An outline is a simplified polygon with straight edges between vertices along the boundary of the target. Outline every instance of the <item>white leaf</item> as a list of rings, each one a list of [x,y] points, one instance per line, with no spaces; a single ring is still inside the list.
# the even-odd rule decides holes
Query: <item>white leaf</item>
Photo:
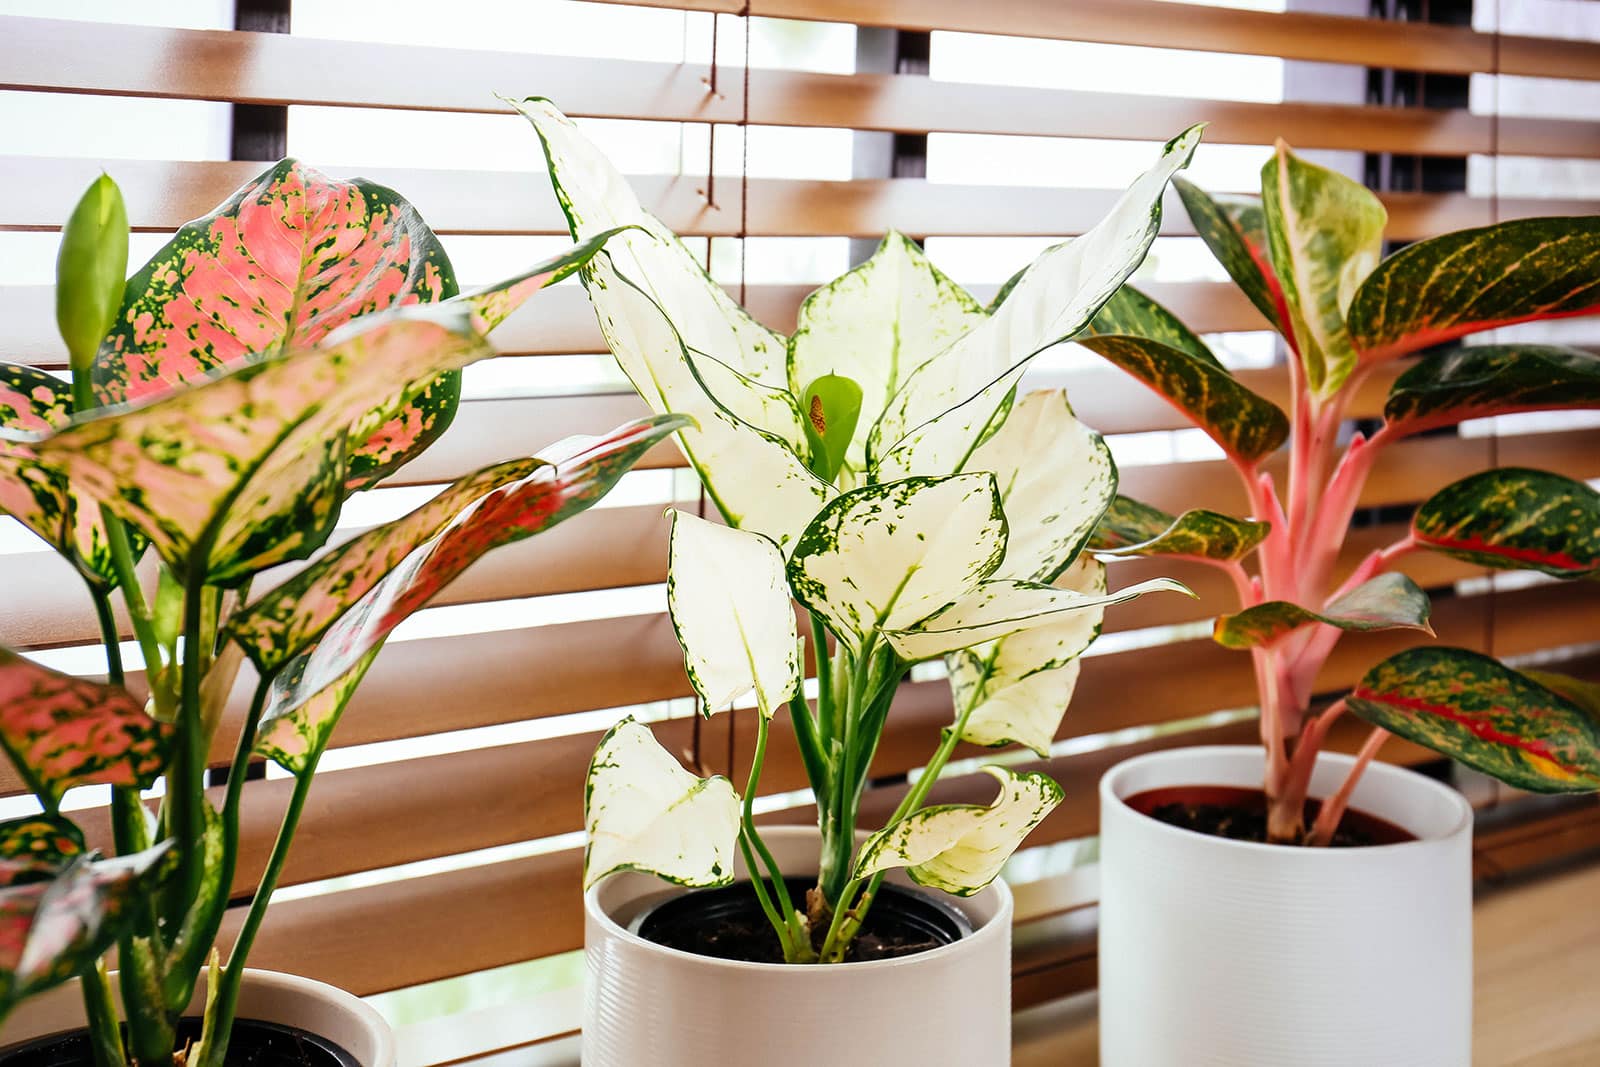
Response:
[[[1117,472],[1110,450],[1100,434],[1076,420],[1063,389],[1031,392],[1015,405],[1000,430],[980,446],[962,469],[995,473],[1009,529],[1007,553],[995,577],[1050,582],[1079,554],[1117,492]]]
[[[787,549],[836,490],[813,475],[801,458],[783,442],[737,418],[704,387],[696,363],[671,324],[648,294],[618,273],[606,253],[601,252],[587,266],[584,274],[604,334],[620,365],[652,412],[688,414],[698,420],[698,428],[680,430],[678,440],[729,524],[765,535]]]
[[[964,597],[997,566],[1005,551],[1006,527],[993,476],[983,473],[937,478],[914,478],[883,485],[870,485],[843,495],[824,508],[800,538],[789,565],[789,582],[797,599],[825,622],[839,639],[858,651],[863,637],[875,630],[908,627]]]
[[[1019,774],[997,767],[983,768],[1000,783],[1001,792],[991,806],[963,805],[936,806],[917,811],[870,837],[862,846],[854,876],[858,879],[902,866],[916,883],[962,896],[969,896],[990,884],[1022,841],[1065,797],[1059,785],[1041,773]]]
[[[946,659],[955,708],[972,708],[961,732],[961,740],[988,747],[1018,742],[1047,757],[1080,674],[1080,656],[1099,634],[1104,614],[1103,607],[1074,612],[1055,622],[1021,631],[982,646],[954,653]],[[1080,556],[1053,585],[1089,596],[1103,596],[1107,590],[1105,567],[1091,556]]]
[[[912,474],[941,474],[960,469],[992,424],[1032,356],[1078,333],[1142,262],[1160,226],[1162,195],[1170,178],[1189,161],[1201,136],[1197,125],[1169,143],[1156,166],[1136,180],[1104,219],[1082,236],[1047,250],[1027,269],[988,320],[912,374],[886,408],[869,441],[869,459],[881,481]]]
[[[1101,596],[1090,596],[1037,583],[1000,580],[983,582],[968,596],[908,629],[885,628],[885,636],[903,660],[915,662],[983,643],[1023,630],[1057,621],[1071,613],[1110,606],[1153,591],[1173,591],[1195,596],[1185,585],[1169,578],[1156,578]]]
[[[740,825],[740,799],[727,779],[720,776],[702,779],[688,772],[658,743],[651,729],[628,717],[610,730],[598,746],[590,764],[586,786],[585,823],[588,834],[584,868],[585,889],[612,871],[628,870],[652,874],[684,887],[725,886],[733,881],[733,861]]]
[[[798,633],[781,551],[771,540],[758,534],[730,528],[671,509],[670,562],[668,576],[668,608],[685,658],[687,674],[708,715],[754,688],[759,710],[768,717],[794,694],[801,682]]]
[[[912,372],[988,317],[979,302],[938,270],[913,241],[891,231],[867,261],[812,293],[800,307],[796,329],[789,342],[789,391],[798,398],[817,378],[834,373],[854,380],[862,389],[862,405],[856,430],[847,454],[847,464],[855,473],[865,470],[866,437],[890,398]]]

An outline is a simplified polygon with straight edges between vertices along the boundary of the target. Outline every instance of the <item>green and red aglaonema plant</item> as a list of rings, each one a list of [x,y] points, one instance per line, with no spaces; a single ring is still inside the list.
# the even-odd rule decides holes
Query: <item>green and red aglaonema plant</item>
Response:
[[[1341,575],[1338,560],[1373,465],[1396,441],[1475,418],[1538,410],[1600,407],[1600,357],[1577,349],[1532,343],[1456,344],[1473,333],[1524,322],[1600,312],[1600,217],[1530,218],[1457,232],[1415,243],[1381,259],[1387,211],[1360,183],[1300,159],[1281,144],[1262,171],[1262,196],[1210,196],[1181,180],[1176,184],[1199,234],[1289,348],[1290,413],[1248,389],[1173,314],[1130,287],[1103,308],[1079,342],[1148,385],[1213,439],[1242,477],[1253,515],[1248,520],[1201,509],[1174,515],[1120,496],[1096,536],[1095,547],[1117,555],[1178,558],[1221,567],[1236,587],[1240,610],[1215,620],[1215,641],[1251,653],[1258,683],[1270,841],[1321,846],[1330,841],[1362,771],[1393,732],[1522,788],[1543,792],[1600,790],[1600,741],[1594,688],[1577,679],[1511,669],[1475,651],[1427,645],[1401,652],[1372,667],[1347,696],[1318,711],[1313,705],[1319,673],[1343,633],[1400,627],[1429,631],[1429,598],[1396,564],[1411,552],[1434,551],[1493,568],[1529,569],[1559,578],[1591,577],[1600,567],[1600,493],[1573,479],[1520,467],[1486,470],[1443,488],[1419,507],[1404,535]],[[1332,724],[1349,711],[1375,725],[1348,779],[1306,825],[1309,779]],[[1355,394],[1374,373],[1410,358],[1388,392],[1380,429],[1338,440]],[[1264,463],[1288,440],[1286,502]]]
[[[1198,127],[1173,140],[1102,221],[1082,237],[1046,251],[987,309],[937,270],[910,239],[891,233],[868,261],[810,295],[789,338],[762,327],[717,286],[673,233],[644,209],[610,162],[549,102],[533,98],[517,105],[537,130],[575,240],[623,228],[580,272],[613,352],[652,411],[692,414],[697,424],[678,438],[726,525],[672,512],[667,598],[690,680],[706,715],[753,691],[757,737],[743,798],[725,777],[698,778],[662,748],[648,727],[628,718],[607,734],[594,756],[587,785],[585,883],[622,870],[649,872],[686,887],[729,884],[741,852],[786,962],[844,962],[886,872],[902,868],[919,884],[966,896],[990,884],[1019,843],[1062,799],[1048,776],[989,767],[1000,788],[992,805],[924,805],[958,743],[1050,750],[1079,672],[1079,656],[1098,635],[1105,606],[1156,589],[1188,590],[1167,578],[1108,593],[1104,566],[1082,550],[1115,495],[1118,474],[1105,441],[1075,419],[1062,390],[1015,393],[1031,357],[1082,330],[1142,261],[1160,226],[1162,192],[1199,143]],[[888,822],[857,848],[858,808],[899,682],[915,663],[944,660],[954,696],[954,720]],[[819,812],[820,851],[816,889],[794,901],[753,817],[773,715],[786,708]],[[802,690],[807,653],[794,602],[807,612],[818,685],[814,707]]]
[[[488,550],[535,534],[594,504],[654,444],[690,420],[663,414],[469,473],[407,515],[327,547],[346,498],[381,482],[437,439],[457,411],[461,368],[494,354],[485,335],[532,293],[579,270],[611,236],[603,233],[503,284],[460,295],[445,251],[413,207],[391,190],[360,180],[338,182],[287,159],[250,182],[213,213],[188,225],[124,284],[128,226],[119,190],[108,176],[95,181],[65,228],[58,270],[58,316],[71,367],[70,382],[29,366],[0,363],[0,506],[68,559],[83,579],[103,628],[109,684],[64,675],[0,648],[0,743],[43,811],[0,826],[0,1018],[24,998],[79,974],[97,1065],[224,1064],[245,963],[280,875],[320,757],[347,702],[391,631]],[[247,765],[257,757],[276,761],[296,779],[290,803],[225,966],[214,946],[236,882]],[[60,807],[66,789],[91,784],[111,786],[114,858],[103,858]],[[142,654],[148,700],[125,691],[115,596]],[[207,971],[203,1032],[195,1046],[179,1050],[174,1028]],[[242,722],[223,711],[246,658],[256,681]],[[103,954],[116,946],[127,1035],[124,1043]],[[230,767],[220,807],[207,797],[206,774],[213,762]],[[141,795],[164,778],[158,805]]]

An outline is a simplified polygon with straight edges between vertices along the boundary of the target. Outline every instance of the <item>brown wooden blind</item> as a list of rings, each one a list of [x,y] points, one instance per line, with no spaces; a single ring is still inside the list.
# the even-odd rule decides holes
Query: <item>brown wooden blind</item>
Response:
[[[495,17],[516,5],[460,2],[447,17],[482,27],[471,48],[404,19],[420,5],[363,5],[368,16],[400,23],[351,41],[302,33],[300,13],[330,4],[296,0],[288,33],[151,25],[0,15],[0,128],[24,130],[24,152],[0,157],[0,354],[52,370],[65,367],[48,285],[56,232],[83,186],[104,168],[122,185],[138,240],[152,242],[221,201],[264,162],[229,159],[226,140],[161,156],[106,135],[131,102],[178,107],[200,127],[238,105],[289,106],[288,150],[336,175],[361,174],[399,189],[443,236],[465,284],[485,281],[464,264],[504,261],[565,234],[531,133],[504,113],[494,93],[546,95],[581,119],[632,122],[618,138],[677,137],[679,158],[635,179],[644,200],[675,230],[710,242],[714,270],[766,323],[788,331],[803,295],[828,276],[782,269],[783,250],[897,229],[930,242],[935,259],[985,298],[996,289],[960,241],[1060,237],[1082,232],[1108,207],[1120,182],[1041,171],[1004,186],[865,173],[847,157],[836,180],[748,170],[726,147],[752,126],[772,145],[812,134],[991,135],[1065,143],[1159,142],[1195,120],[1211,123],[1202,158],[1286,139],[1300,149],[1487,160],[1495,180],[1460,192],[1384,192],[1396,241],[1512,217],[1600,211],[1600,109],[1506,109],[1498,90],[1507,77],[1551,79],[1551,100],[1594,100],[1600,43],[1542,31],[1490,30],[1155,0],[705,0],[545,4],[556,27],[566,12],[680,18],[684,58],[621,58],[608,40],[496,31]],[[581,779],[594,742],[625,707],[654,720],[665,743],[740,781],[753,737],[749,711],[721,715],[695,731],[680,657],[664,608],[666,502],[699,503],[680,455],[669,445],[651,455],[613,503],[479,563],[381,656],[342,724],[254,959],[374,994],[560,953],[580,946]],[[1234,606],[1226,583],[1204,568],[1127,561],[1112,567],[1113,586],[1164,573],[1189,582],[1203,599],[1153,598],[1112,609],[1062,728],[1062,753],[1040,763],[1066,785],[1069,798],[1030,842],[1037,847],[1094,833],[1096,776],[1131,750],[1217,738],[1249,740],[1254,725],[1233,716],[1256,699],[1248,657],[1210,643],[1203,621]],[[435,449],[370,495],[373,509],[404,510],[429,488],[484,464],[634,417],[644,408],[604,366],[602,342],[582,290],[568,284],[543,293],[496,335],[509,369],[474,380],[453,427]],[[1343,101],[1230,99],[1227,85],[1196,84],[1193,94],[960,83],[937,76],[941,50],[962,48],[962,33],[1499,78],[1478,109]],[[1508,656],[1546,655],[1595,673],[1600,610],[1595,588],[1498,578],[1442,557],[1414,556],[1402,568],[1435,595],[1439,639]],[[1232,471],[1173,436],[1170,462],[1149,463],[1151,437],[1187,425],[1159,399],[1111,368],[1069,358],[1042,366],[1032,380],[1067,386],[1079,416],[1111,437],[1126,493],[1164,507],[1246,510]],[[1528,465],[1600,480],[1600,424],[1570,419],[1509,424],[1493,434],[1416,438],[1389,451],[1362,500],[1369,508],[1413,504],[1451,480],[1493,465]],[[92,664],[96,624],[67,567],[0,520],[0,641],[68,664]],[[933,32],[934,75],[830,69],[743,55],[742,42],[859,28]],[[920,678],[904,686],[880,751],[867,816],[887,812],[951,715],[944,681]],[[1153,273],[1146,287],[1195,327],[1259,350],[1260,314],[1216,273]],[[248,784],[239,895],[258,877],[290,784],[271,779]],[[809,819],[799,758],[780,735],[761,786],[773,820]],[[1411,635],[1349,636],[1318,682],[1332,693]],[[429,138],[464,130],[523,148],[515,162],[458,162]],[[352,147],[326,159],[297,148],[297,115],[347,122]],[[1157,260],[1193,258],[1193,229],[1174,200],[1165,215]],[[78,99],[67,120],[83,138],[26,139],[63,93]],[[1285,368],[1244,358],[1237,373],[1266,396],[1286,395]],[[1397,535],[1382,523],[1353,533],[1344,566]],[[983,780],[963,774],[937,787],[942,799],[984,799]],[[1352,415],[1376,417],[1395,370],[1372,383]],[[1556,174],[1561,181],[1502,183],[1501,161]],[[223,764],[244,706],[236,700],[212,758]],[[1600,345],[1600,327],[1563,323],[1563,340]],[[1421,763],[1433,755],[1396,740],[1383,757]],[[97,840],[109,839],[106,811],[92,807],[81,814]],[[10,767],[0,769],[0,796],[22,791]],[[375,520],[357,508],[337,537]],[[1062,900],[1045,885],[1023,901]],[[722,63],[708,64],[714,31]]]

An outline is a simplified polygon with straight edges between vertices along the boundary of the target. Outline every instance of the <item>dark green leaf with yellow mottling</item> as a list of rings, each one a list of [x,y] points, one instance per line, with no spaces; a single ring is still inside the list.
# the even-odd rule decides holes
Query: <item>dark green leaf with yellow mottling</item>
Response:
[[[1198,233],[1233,280],[1273,327],[1287,335],[1289,328],[1283,320],[1283,292],[1273,270],[1267,245],[1265,218],[1260,197],[1208,194],[1180,177],[1174,184]]]
[[[1244,559],[1270,532],[1270,524],[1237,518],[1205,509],[1192,509],[1175,518],[1156,507],[1119,495],[1107,510],[1090,544],[1091,549],[1110,555],[1143,556],[1166,555],[1230,561]]]
[[[81,830],[70,821],[59,816],[37,814],[0,822],[0,859],[24,859],[59,865],[86,851]]]
[[[1473,333],[1527,321],[1600,312],[1600,216],[1520,219],[1452,233],[1411,244],[1382,263],[1360,286],[1348,311],[1350,335],[1365,362],[1380,361],[1424,349]]]
[[[1220,616],[1214,623],[1213,639],[1224,647],[1243,649],[1265,644],[1303,626],[1318,623],[1349,631],[1366,631],[1401,628],[1433,632],[1428,622],[1431,610],[1427,594],[1406,575],[1391,572],[1374,578],[1317,611],[1286,601],[1276,600],[1256,605],[1234,614]]]
[[[1584,708],[1556,692],[1480,653],[1458,648],[1419,647],[1395,655],[1369,670],[1346,700],[1350,710],[1372,724],[1444,754],[1518,788],[1545,794],[1600,791],[1600,726]]]
[[[1155,341],[1222,369],[1222,364],[1199,336],[1195,334],[1172,312],[1130,284],[1124,284],[1099,311],[1080,337],[1119,336],[1139,337]]]
[[[1600,407],[1600,356],[1578,349],[1553,345],[1509,344],[1460,347],[1426,356],[1395,380],[1385,406],[1385,418],[1396,433],[1413,434],[1471,419],[1527,411]]]
[[[1530,569],[1558,577],[1582,577],[1600,568],[1600,494],[1584,483],[1555,474],[1524,468],[1501,468],[1470,476],[1442,489],[1420,507],[1413,520],[1413,536],[1426,547],[1463,560],[1500,569]]]
[[[1596,722],[1600,722],[1600,684],[1557,672],[1537,670],[1525,670],[1522,674],[1567,699],[1585,710]]]

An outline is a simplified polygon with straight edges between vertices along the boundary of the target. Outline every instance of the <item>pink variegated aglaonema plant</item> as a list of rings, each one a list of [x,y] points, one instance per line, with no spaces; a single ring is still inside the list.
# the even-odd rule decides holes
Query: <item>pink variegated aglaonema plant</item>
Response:
[[[191,223],[125,284],[127,221],[119,190],[107,176],[92,185],[64,230],[56,297],[71,376],[0,362],[0,507],[74,564],[101,621],[109,682],[68,676],[0,648],[0,745],[43,810],[0,826],[0,1019],[21,999],[78,975],[97,1067],[224,1064],[244,968],[332,729],[390,632],[487,551],[543,531],[594,504],[654,445],[691,420],[665,413],[468,473],[407,515],[341,540],[334,530],[350,494],[376,486],[438,439],[456,413],[462,368],[494,354],[486,335],[534,292],[577,272],[613,235],[602,233],[502,284],[460,295],[445,251],[413,207],[391,190],[362,180],[336,181],[287,159],[253,180],[210,215]],[[236,882],[247,766],[254,757],[277,761],[296,781],[277,839],[226,963],[214,946]],[[91,841],[61,810],[66,789],[110,785],[112,841]],[[125,686],[116,599],[142,654],[145,692],[135,696]],[[208,967],[207,1002],[199,1042],[180,1049],[175,1027]],[[223,725],[223,710],[241,672],[255,676],[242,724]],[[215,758],[230,767],[220,807],[207,797],[205,777]],[[102,956],[118,949],[121,1016]],[[162,779],[159,803],[141,794]]]
[[[1600,217],[1520,219],[1419,241],[1383,259],[1386,208],[1361,184],[1300,159],[1281,144],[1262,172],[1262,196],[1211,196],[1180,180],[1179,191],[1199,234],[1289,348],[1290,412],[1247,389],[1177,317],[1131,287],[1122,289],[1078,341],[1149,386],[1214,440],[1243,480],[1252,513],[1247,519],[1196,509],[1177,515],[1119,496],[1096,534],[1095,546],[1114,555],[1180,558],[1220,567],[1236,586],[1239,609],[1215,620],[1215,641],[1252,654],[1258,686],[1270,841],[1325,846],[1333,837],[1359,776],[1391,733],[1408,738],[1521,788],[1545,793],[1600,790],[1600,701],[1593,686],[1571,677],[1515,670],[1471,650],[1424,644],[1393,655],[1368,671],[1347,695],[1319,708],[1318,675],[1343,633],[1398,628],[1431,632],[1429,597],[1397,567],[1413,552],[1438,552],[1490,568],[1530,570],[1559,579],[1592,578],[1600,567],[1600,495],[1580,480],[1521,467],[1485,470],[1448,485],[1424,502],[1395,542],[1342,569],[1339,558],[1372,469],[1396,442],[1473,419],[1527,411],[1600,407],[1600,355],[1573,348],[1523,342],[1464,344],[1471,334],[1520,323],[1600,312]],[[1350,712],[1374,725],[1345,784],[1329,798],[1308,798],[1309,779],[1334,723]],[[1377,430],[1340,434],[1359,390],[1383,375],[1392,378]]]

